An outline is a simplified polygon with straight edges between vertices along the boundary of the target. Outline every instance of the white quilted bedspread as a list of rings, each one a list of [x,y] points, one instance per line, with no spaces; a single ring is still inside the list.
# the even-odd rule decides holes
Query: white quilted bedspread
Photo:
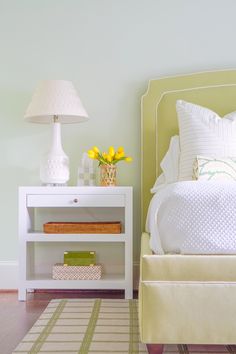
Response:
[[[158,254],[169,253],[192,254],[236,254],[236,182],[202,181],[187,181],[170,184],[160,189],[153,197],[150,204],[147,218],[146,227],[147,231],[151,233],[150,245],[152,250]]]

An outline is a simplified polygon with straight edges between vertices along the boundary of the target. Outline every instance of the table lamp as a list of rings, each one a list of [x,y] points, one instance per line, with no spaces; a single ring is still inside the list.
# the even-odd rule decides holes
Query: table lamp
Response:
[[[27,121],[35,123],[47,123],[52,124],[52,141],[50,150],[43,158],[40,165],[40,179],[44,185],[66,185],[69,178],[69,160],[62,147],[61,140],[61,123],[74,123],[86,121],[88,116],[72,83],[73,82],[62,80],[49,80],[47,81],[42,81],[37,88],[27,109],[24,117]]]

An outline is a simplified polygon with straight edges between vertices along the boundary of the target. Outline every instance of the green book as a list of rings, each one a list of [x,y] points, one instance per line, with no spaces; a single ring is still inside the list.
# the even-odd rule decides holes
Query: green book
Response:
[[[92,251],[65,251],[64,254],[64,265],[67,266],[88,266],[95,265],[96,263],[96,252]]]

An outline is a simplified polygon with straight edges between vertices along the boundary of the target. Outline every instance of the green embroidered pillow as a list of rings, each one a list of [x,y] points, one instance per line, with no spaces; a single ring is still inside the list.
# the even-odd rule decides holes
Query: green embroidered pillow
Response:
[[[198,156],[194,161],[193,166],[193,180],[227,180],[236,181],[236,157],[224,158],[214,158],[202,156]]]

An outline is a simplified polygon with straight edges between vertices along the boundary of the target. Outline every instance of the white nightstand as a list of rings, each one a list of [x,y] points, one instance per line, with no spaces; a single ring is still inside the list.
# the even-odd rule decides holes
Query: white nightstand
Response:
[[[19,273],[20,277],[19,284],[19,300],[26,300],[26,289],[125,289],[125,299],[133,298],[133,283],[132,270],[133,266],[132,245],[132,187],[19,187]],[[64,250],[95,250],[99,261],[103,268],[101,280],[52,280],[52,266],[63,260]],[[43,223],[51,221],[122,221],[122,232],[118,234],[43,234]]]

